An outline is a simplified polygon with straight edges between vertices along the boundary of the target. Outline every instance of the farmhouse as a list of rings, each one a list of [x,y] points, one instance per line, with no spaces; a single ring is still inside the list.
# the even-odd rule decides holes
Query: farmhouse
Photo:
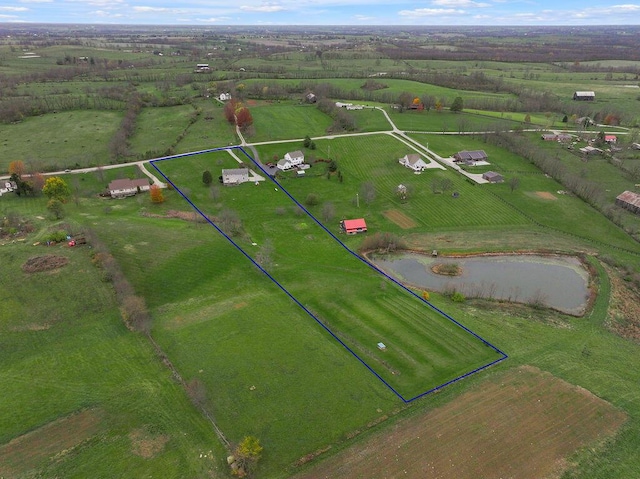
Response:
[[[488,172],[483,173],[482,178],[490,182],[491,183],[496,183],[503,182],[504,180],[503,176],[498,173],[492,171],[488,171]]]
[[[573,95],[573,100],[582,101],[591,101],[595,100],[595,92],[591,91],[575,91]]]
[[[200,73],[209,72],[210,70],[209,64],[207,63],[200,63],[202,64],[197,64],[195,70],[193,70],[197,73]]]
[[[135,195],[140,192],[147,191],[150,189],[150,184],[147,178],[141,179],[117,179],[109,183],[108,188],[109,193],[112,198],[122,198]]]
[[[249,181],[249,172],[248,168],[239,168],[235,169],[222,169],[222,184],[229,186],[233,186],[241,184]]]
[[[305,101],[309,103],[316,103],[317,101],[317,96],[312,92],[310,92],[305,95]]]
[[[636,214],[640,214],[640,194],[635,193],[630,191],[625,191],[617,196],[615,201],[616,205],[626,209]]]
[[[604,140],[607,143],[612,144],[617,142],[617,136],[615,135],[605,135]]]
[[[346,234],[351,235],[366,232],[367,228],[365,220],[362,218],[358,219],[346,220],[341,220],[340,225],[341,231],[345,232]]]
[[[223,101],[227,101],[232,99],[231,94],[227,92],[223,93],[222,93],[218,96],[218,100]]]
[[[481,150],[477,150],[469,151],[463,150],[453,155],[455,163],[463,163],[469,165],[473,165],[477,162],[486,161],[488,157],[485,151]]]
[[[421,159],[420,155],[416,154],[408,154],[399,159],[399,163],[404,166],[417,172],[421,172],[428,167],[427,163]]]
[[[288,170],[295,167],[302,165],[304,162],[304,154],[299,149],[295,151],[286,153],[283,158],[277,164],[278,169],[283,170]]]

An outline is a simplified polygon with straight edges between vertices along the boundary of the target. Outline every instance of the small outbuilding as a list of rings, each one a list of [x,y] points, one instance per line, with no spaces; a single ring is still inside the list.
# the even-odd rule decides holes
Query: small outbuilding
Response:
[[[635,214],[640,215],[640,195],[636,193],[629,191],[625,191],[617,196],[615,201],[616,205],[617,205],[630,211]]]
[[[496,172],[490,171],[483,173],[482,178],[486,180],[491,183],[499,183],[504,181],[504,179],[502,175]]]
[[[573,100],[582,101],[594,101],[595,99],[595,92],[593,91],[575,91],[573,95]]]
[[[358,218],[360,219],[342,220],[340,224],[341,231],[349,235],[357,234],[366,232],[367,230],[366,221],[362,218]]]

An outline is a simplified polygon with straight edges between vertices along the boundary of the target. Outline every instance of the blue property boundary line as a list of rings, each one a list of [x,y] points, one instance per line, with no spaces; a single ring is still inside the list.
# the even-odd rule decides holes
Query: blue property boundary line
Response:
[[[293,197],[290,193],[240,146],[233,146],[201,150],[193,152],[162,157],[151,160],[150,163],[158,172],[191,206],[199,214],[241,253],[275,284],[293,301],[312,318],[401,400],[405,403],[409,403],[490,367],[508,358],[507,354],[410,289],[352,250],[346,245],[309,211]],[[156,164],[158,162],[188,157],[212,152],[232,150],[238,149],[268,178],[279,188],[319,226],[350,254],[428,306],[501,355],[502,357],[415,396],[409,399],[404,397],[384,379],[364,360],[306,307],[238,244],[193,203],[188,196],[173,183]]]

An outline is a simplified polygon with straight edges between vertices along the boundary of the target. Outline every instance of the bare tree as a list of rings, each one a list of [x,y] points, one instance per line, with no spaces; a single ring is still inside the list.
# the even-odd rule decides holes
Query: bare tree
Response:
[[[322,207],[322,217],[325,223],[327,223],[331,221],[335,216],[335,207],[333,203],[331,202],[325,202]]]
[[[519,178],[514,176],[515,177],[511,177],[509,181],[509,187],[511,192],[513,193],[515,189],[517,189],[519,186],[520,182]]]
[[[375,200],[376,196],[376,191],[375,186],[372,181],[367,181],[361,185],[360,191],[360,195],[366,205],[370,205]]]

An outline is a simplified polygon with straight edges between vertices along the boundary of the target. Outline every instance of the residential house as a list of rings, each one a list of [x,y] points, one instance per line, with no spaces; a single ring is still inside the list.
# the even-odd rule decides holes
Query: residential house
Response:
[[[428,164],[423,160],[421,159],[420,155],[416,154],[408,154],[399,159],[399,163],[404,166],[413,170],[416,172],[420,172],[427,168]]]
[[[227,101],[231,100],[232,97],[230,93],[226,92],[225,93],[221,93],[218,97],[218,100],[223,101]]]
[[[222,181],[223,185],[232,186],[238,185],[245,182],[249,182],[249,172],[248,168],[239,168],[235,169],[222,169]]]
[[[541,135],[542,140],[547,141],[554,141],[557,139],[557,135],[553,133],[546,133]]]
[[[197,73],[201,73],[210,72],[211,70],[208,63],[199,63],[201,64],[197,64],[195,70],[193,70]]]
[[[486,180],[491,183],[499,183],[504,181],[504,180],[503,176],[498,173],[492,171],[488,171],[488,172],[483,173],[482,178]]]
[[[469,151],[464,150],[457,153],[453,155],[455,163],[463,163],[469,165],[473,165],[477,162],[486,161],[488,157],[485,151],[481,150],[477,150]]]
[[[302,165],[304,162],[304,155],[301,150],[296,150],[296,151],[285,153],[284,158],[277,162],[277,168],[281,170],[288,170],[295,167]]]
[[[617,138],[616,135],[606,135],[605,134],[604,141],[609,144],[613,144],[617,142]]]
[[[636,214],[640,214],[640,194],[635,193],[630,191],[625,191],[617,196],[615,201],[616,205],[626,209]]]
[[[591,91],[575,91],[573,95],[573,100],[582,101],[594,101],[595,99],[595,92]]]
[[[136,179],[116,179],[109,183],[108,188],[109,193],[112,198],[122,198],[136,195],[137,193],[150,190],[150,184],[148,178]]]
[[[362,218],[357,219],[347,220],[341,220],[340,225],[341,231],[349,235],[351,235],[366,232],[367,230],[366,221]]]
[[[305,95],[305,101],[308,103],[316,103],[317,101],[317,97],[314,93],[310,92]]]

